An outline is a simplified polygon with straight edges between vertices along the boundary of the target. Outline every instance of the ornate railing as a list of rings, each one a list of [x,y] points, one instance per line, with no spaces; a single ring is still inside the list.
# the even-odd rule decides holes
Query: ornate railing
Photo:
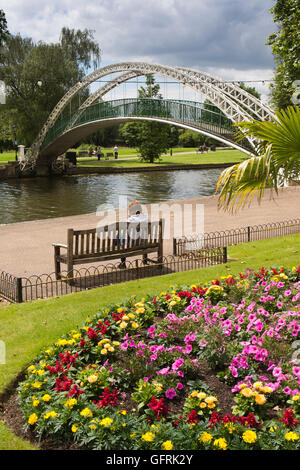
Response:
[[[126,269],[121,269],[118,267],[119,263],[94,266],[90,266],[83,268],[77,270],[73,269],[73,277],[69,276],[68,272],[61,272],[61,279],[56,279],[55,273],[29,276],[17,278],[6,274],[7,279],[7,284],[0,284],[0,296],[12,302],[21,302],[52,297],[58,297],[63,295],[133,280],[164,275],[172,273],[199,269],[205,267],[227,262],[227,253],[226,248],[214,248],[201,250],[196,253],[185,254],[181,256],[173,256],[171,255],[164,257],[162,262],[158,262],[157,259],[153,259],[149,264],[145,265],[141,259],[137,259],[133,261],[126,261]]]
[[[45,147],[69,129],[91,122],[100,120],[126,117],[145,118],[158,118],[168,121],[182,123],[193,126],[216,135],[227,137],[230,140],[234,140],[234,135],[237,131],[233,126],[231,120],[222,113],[218,113],[204,107],[202,103],[190,101],[155,99],[138,99],[124,99],[98,102],[80,110],[77,110],[69,115],[55,122],[53,126],[48,132],[40,149],[46,148]]]
[[[280,222],[276,222],[253,226],[249,226],[221,231],[203,233],[202,235],[198,234],[193,234],[189,237],[175,238],[173,240],[173,255],[180,255],[187,253],[192,252],[200,248],[209,248],[221,246],[226,247],[232,245],[236,245],[248,242],[272,238],[300,233],[300,219],[294,219]]]

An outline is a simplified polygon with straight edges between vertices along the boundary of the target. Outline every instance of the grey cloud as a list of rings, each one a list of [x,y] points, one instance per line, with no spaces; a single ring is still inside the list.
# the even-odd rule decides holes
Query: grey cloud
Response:
[[[46,3],[35,0],[11,0],[2,7],[0,1],[0,7],[6,12],[9,28],[14,32],[20,31],[22,35],[31,36],[36,40],[53,41],[57,40],[62,26],[93,29],[103,51],[103,61],[109,63],[113,61],[142,60],[146,57],[153,62],[194,67],[202,69],[212,67],[245,70],[249,69],[270,69],[274,65],[270,48],[265,43],[269,34],[275,29],[269,9],[274,4],[273,0],[151,0],[147,2],[140,0],[72,0],[54,0]]]

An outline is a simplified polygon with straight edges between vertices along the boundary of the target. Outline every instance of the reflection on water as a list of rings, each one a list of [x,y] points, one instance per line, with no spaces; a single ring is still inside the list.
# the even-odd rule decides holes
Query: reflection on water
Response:
[[[213,194],[218,177],[222,170],[218,169],[202,170],[153,171],[142,173],[128,173],[108,175],[95,175],[53,178],[41,178],[10,180],[0,183],[1,198],[0,217],[0,223],[5,224],[17,222],[90,213],[95,212],[97,208],[103,210],[118,206],[120,195],[125,196],[130,200],[138,199],[141,203],[156,203],[154,202],[194,198]]]

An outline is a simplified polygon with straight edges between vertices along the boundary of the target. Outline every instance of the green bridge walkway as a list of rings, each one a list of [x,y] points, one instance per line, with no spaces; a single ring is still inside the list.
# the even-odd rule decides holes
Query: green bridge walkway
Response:
[[[202,103],[190,101],[158,99],[138,99],[123,99],[99,102],[78,110],[56,121],[52,128],[48,132],[41,146],[39,160],[50,161],[56,158],[77,142],[88,135],[102,128],[123,122],[134,120],[153,120],[194,130],[233,146],[247,153],[251,151],[250,143],[245,140],[237,143],[234,137],[238,130],[233,125],[232,121],[223,114],[207,109]]]

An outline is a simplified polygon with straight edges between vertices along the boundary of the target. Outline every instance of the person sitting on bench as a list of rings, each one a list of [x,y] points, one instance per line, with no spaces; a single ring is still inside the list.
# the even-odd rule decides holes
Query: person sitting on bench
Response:
[[[148,218],[146,214],[143,214],[142,209],[142,207],[139,201],[133,201],[129,204],[128,209],[129,217],[127,221],[127,222],[140,224],[138,223],[144,223],[148,222]],[[124,256],[122,257],[121,258],[121,262],[118,267],[121,268],[125,269],[126,267],[126,257]]]

